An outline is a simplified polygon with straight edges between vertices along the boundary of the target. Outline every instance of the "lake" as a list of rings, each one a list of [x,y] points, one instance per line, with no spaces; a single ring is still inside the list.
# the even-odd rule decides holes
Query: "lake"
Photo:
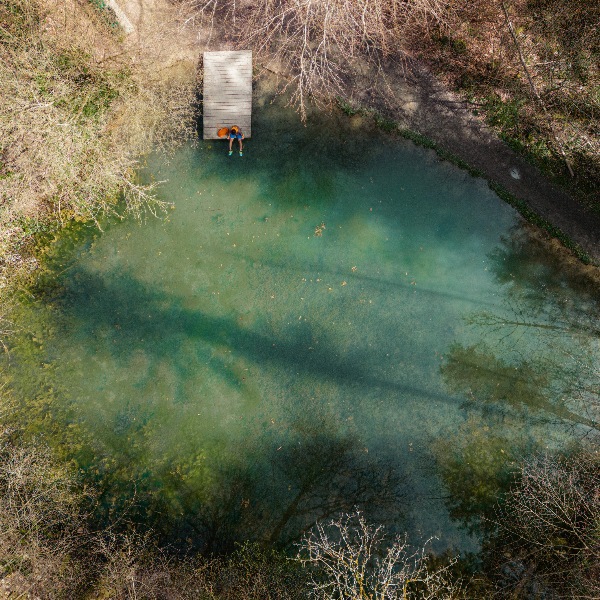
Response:
[[[372,520],[409,535],[414,544],[435,536],[434,549],[477,550],[479,517],[490,505],[520,459],[535,451],[570,449],[582,435],[595,435],[597,419],[598,289],[576,270],[569,269],[487,185],[425,150],[372,128],[364,117],[312,114],[305,126],[280,102],[257,105],[252,139],[246,141],[244,156],[228,156],[226,141],[201,141],[170,156],[149,156],[140,173],[143,181],[164,181],[157,194],[172,205],[164,218],[111,220],[100,231],[90,226],[65,231],[50,246],[47,270],[33,297],[18,310],[18,327],[4,370],[17,399],[14,415],[28,433],[48,440],[66,458],[76,460],[86,477],[100,489],[103,515],[147,524],[169,541],[212,551],[229,550],[236,541],[250,539],[287,547],[317,520],[359,508]]]

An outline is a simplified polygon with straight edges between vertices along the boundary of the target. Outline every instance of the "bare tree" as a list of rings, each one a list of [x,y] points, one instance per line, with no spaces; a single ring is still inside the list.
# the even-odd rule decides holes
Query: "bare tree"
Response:
[[[450,564],[439,568],[431,568],[424,548],[416,549],[410,547],[405,536],[397,536],[387,544],[383,527],[369,525],[359,511],[344,515],[325,524],[319,522],[312,532],[303,539],[297,558],[303,565],[313,567],[312,596],[319,599],[342,598],[349,600],[388,600],[417,598],[423,600],[436,598],[440,600],[460,597],[461,583],[452,582],[449,575]]]
[[[499,535],[497,545],[501,588],[505,595],[512,598],[518,593],[523,597],[528,592],[545,590],[548,597],[593,599],[600,596],[600,456],[594,450],[582,452],[570,458],[545,455],[527,460],[521,470],[519,483],[509,495],[498,516]]]
[[[0,448],[0,563],[2,567],[0,575],[5,590],[28,597],[48,598],[72,594],[82,583],[80,569],[72,555],[88,540],[85,518],[81,505],[90,495],[78,486],[76,470],[70,464],[60,465],[46,446],[38,442],[33,446],[13,445],[12,440],[3,439]]]
[[[143,44],[135,44],[125,39],[92,4],[65,0],[1,0],[0,5],[0,203],[0,270],[13,269],[27,262],[27,233],[22,221],[58,220],[63,223],[73,219],[98,221],[103,214],[128,211],[140,215],[145,212],[160,213],[166,206],[153,195],[154,184],[143,185],[136,176],[139,157],[158,147],[166,147],[193,134],[195,89],[194,65],[170,70],[161,53],[167,45],[161,32],[144,32]],[[173,39],[171,23],[160,23]]]
[[[219,23],[222,29],[220,35],[232,34],[235,47],[251,48],[264,64],[283,72],[288,76],[292,92],[292,103],[297,106],[302,116],[306,117],[306,106],[309,99],[327,100],[343,93],[354,71],[363,61],[380,66],[383,59],[401,56],[408,51],[407,37],[417,28],[426,28],[430,22],[443,20],[446,3],[438,0],[262,0],[258,2],[215,0],[189,0],[188,4],[194,6],[204,21],[212,24]]]

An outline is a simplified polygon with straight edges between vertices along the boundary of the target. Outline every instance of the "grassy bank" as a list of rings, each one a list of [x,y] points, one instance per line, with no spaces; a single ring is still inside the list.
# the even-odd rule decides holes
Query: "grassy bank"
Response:
[[[135,175],[138,157],[156,147],[168,147],[194,132],[193,104],[195,91],[194,65],[185,77],[174,77],[164,70],[157,72],[150,43],[143,61],[105,11],[90,2],[41,0],[0,0],[0,224],[0,272],[5,280],[14,276],[15,272],[35,268],[35,261],[31,254],[36,232],[51,231],[72,220],[99,222],[104,214],[120,212],[160,212],[165,207],[153,197],[152,186],[138,185]]]

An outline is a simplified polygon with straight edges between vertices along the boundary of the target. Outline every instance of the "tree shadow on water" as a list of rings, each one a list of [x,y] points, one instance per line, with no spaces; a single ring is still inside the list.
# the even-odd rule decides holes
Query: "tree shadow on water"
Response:
[[[487,406],[496,406],[505,411],[516,411],[525,414],[545,413],[568,423],[573,423],[600,430],[600,425],[594,421],[569,409],[562,398],[554,400],[550,387],[550,375],[530,361],[522,361],[518,364],[512,364],[495,355],[492,350],[481,345],[466,347],[455,344],[447,354],[445,363],[440,369],[447,385],[452,392],[465,394],[471,404],[480,408]]]
[[[585,435],[595,436],[600,428],[599,411],[597,352],[598,331],[598,286],[587,269],[578,265],[566,265],[564,259],[550,252],[544,242],[529,235],[526,230],[516,229],[490,257],[492,271],[504,294],[502,309],[474,313],[466,319],[479,341],[474,344],[455,343],[445,352],[441,372],[448,391],[463,398],[469,417],[457,432],[450,432],[435,443],[434,452],[442,479],[449,494],[446,499],[451,516],[461,521],[472,531],[484,532],[495,525],[495,512],[505,493],[515,482],[515,474],[524,457],[560,444],[564,447],[576,446]]]
[[[127,510],[130,520],[150,526],[171,544],[191,545],[209,552],[228,551],[237,540],[254,539],[269,545],[286,546],[316,521],[359,506],[379,522],[398,523],[402,502],[403,479],[398,466],[385,456],[373,457],[355,432],[340,428],[337,416],[327,415],[317,403],[304,419],[287,410],[287,430],[277,433],[260,429],[260,424],[250,424],[250,434],[240,439],[220,442],[197,439],[193,454],[185,444],[158,457],[145,447],[160,435],[160,424],[147,398],[127,398],[125,392],[115,416],[92,426],[103,442],[90,441],[100,456],[89,460],[96,465],[101,456],[102,467],[98,481],[104,490],[104,509],[113,513]],[[235,318],[211,315],[185,307],[183,301],[163,291],[148,288],[126,273],[99,276],[80,270],[70,274],[58,303],[72,333],[84,344],[90,342],[90,356],[109,353],[116,364],[126,365],[139,354],[150,356],[153,363],[167,362],[176,374],[172,392],[179,412],[188,400],[184,382],[197,373],[198,365],[202,365],[234,392],[244,385],[238,372],[232,367],[231,353],[257,365],[269,364],[286,373],[297,373],[343,386],[389,389],[402,394],[425,394],[429,392],[376,378],[362,365],[364,356],[342,357],[320,332],[320,350],[311,350],[311,329],[283,337],[272,332],[247,329]],[[146,369],[144,386],[160,376],[156,369]],[[212,447],[203,448],[204,443],[236,446],[217,451]]]
[[[193,537],[204,551],[219,552],[231,550],[235,543],[248,539],[256,540],[267,546],[288,547],[319,520],[331,517],[358,507],[378,522],[397,525],[401,523],[406,502],[404,477],[397,466],[383,458],[372,459],[356,434],[334,430],[325,432],[306,422],[300,425],[296,422],[292,425],[290,435],[282,440],[267,440],[259,455],[252,448],[241,446],[238,451],[249,456],[249,465],[221,471],[209,502],[199,503],[193,494],[182,498],[185,518],[178,522],[179,538],[185,538],[193,530]]]
[[[511,300],[519,302],[530,318],[543,317],[550,322],[581,329],[586,329],[598,336],[598,322],[600,315],[600,283],[594,270],[579,263],[574,259],[565,257],[562,253],[549,251],[548,241],[535,236],[526,228],[518,227],[502,239],[502,244],[489,255],[491,270],[498,282],[506,287],[507,297]]]
[[[318,331],[319,347],[310,346],[315,335],[308,324],[301,332],[294,331],[294,338],[288,330],[283,334],[272,331],[259,331],[246,328],[234,317],[217,316],[185,307],[183,301],[163,291],[148,288],[126,273],[98,276],[88,272],[80,271],[72,276],[61,302],[79,336],[91,340],[91,345],[108,352],[121,364],[139,349],[158,359],[169,359],[175,367],[180,377],[190,376],[198,363],[207,364],[232,386],[240,386],[240,380],[230,367],[227,359],[219,357],[218,348],[225,348],[251,362],[279,367],[286,373],[307,375],[318,380],[327,380],[337,385],[389,390],[399,394],[446,402],[449,397],[417,386],[379,378],[372,374],[367,356],[359,352],[344,357],[322,329]],[[195,360],[177,360],[176,356],[186,340],[197,342]]]

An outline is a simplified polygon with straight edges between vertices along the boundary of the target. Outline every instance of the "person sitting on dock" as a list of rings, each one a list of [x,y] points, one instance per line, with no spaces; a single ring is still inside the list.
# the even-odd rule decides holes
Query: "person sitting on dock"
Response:
[[[229,140],[229,156],[231,156],[233,152],[232,148],[233,140],[236,139],[239,141],[239,155],[242,156],[243,154],[243,145],[242,140],[244,139],[244,135],[240,128],[236,124],[230,128],[228,136]]]

